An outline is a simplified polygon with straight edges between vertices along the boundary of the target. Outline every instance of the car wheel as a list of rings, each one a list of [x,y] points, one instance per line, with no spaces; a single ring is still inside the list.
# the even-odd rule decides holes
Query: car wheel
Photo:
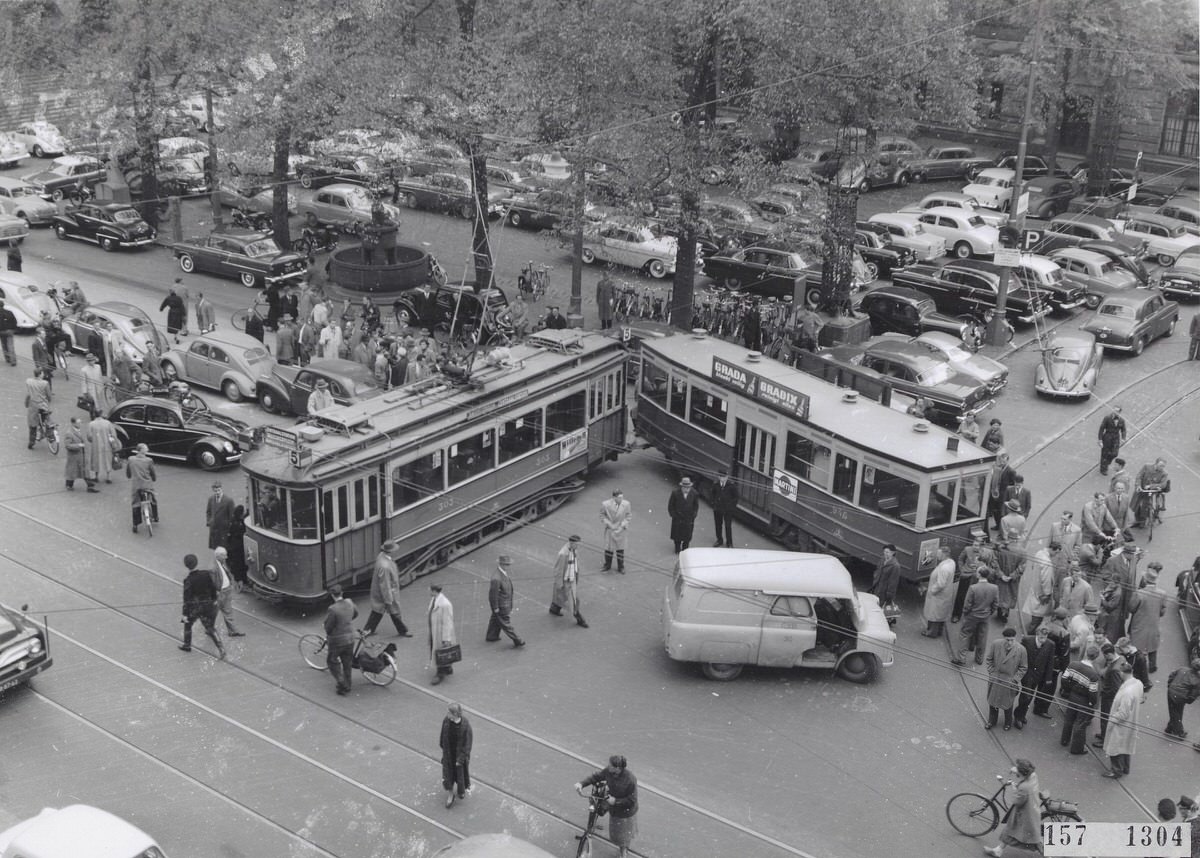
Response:
[[[271,414],[277,414],[282,412],[281,402],[276,392],[269,388],[264,388],[259,391],[258,399],[259,405],[266,411]]]
[[[236,403],[241,402],[244,398],[237,383],[232,379],[227,379],[222,386],[222,392],[230,402]]]
[[[917,172],[912,175],[911,179],[914,184],[919,184],[926,181],[925,173]]]
[[[37,158],[41,158],[45,157],[43,148],[39,144],[35,144],[32,150],[32,155]]]
[[[1175,259],[1167,254],[1157,254],[1157,260],[1160,265],[1164,267],[1169,267],[1174,264]]]
[[[975,181],[983,167],[975,166],[967,169],[965,173],[965,177],[971,184]]]
[[[19,211],[16,214],[17,217],[23,220],[25,224],[27,229],[31,229],[33,225],[32,222],[25,212]]]
[[[744,665],[740,664],[714,663],[706,662],[702,664],[702,670],[704,674],[708,679],[716,681],[731,681],[737,678],[743,670]]]
[[[117,244],[112,238],[106,237],[102,237],[100,240],[100,245],[103,251],[108,252],[112,252],[117,249]]]
[[[178,261],[180,269],[185,273],[192,273],[195,269],[194,259],[188,254],[184,253],[179,256]]]
[[[60,188],[56,188],[58,189],[53,190],[51,195],[53,202],[61,202],[64,198],[64,191]]]
[[[1099,295],[1091,294],[1085,295],[1085,304],[1087,308],[1093,310],[1097,308],[1101,302],[1101,299]]]
[[[414,193],[407,193],[403,195],[403,201],[405,206],[410,209],[418,209],[418,200]]]
[[[908,172],[901,172],[896,180],[897,187],[902,188],[906,187],[909,183],[910,179]]]
[[[1171,322],[1167,329],[1164,333],[1164,337],[1168,337],[1172,336],[1175,331],[1178,322],[1178,318],[1174,318]]]
[[[651,277],[655,279],[663,279],[667,274],[667,267],[665,263],[657,259],[649,261],[648,268],[648,272]]]
[[[972,257],[972,249],[970,244],[965,241],[960,241],[955,244],[953,248],[953,255],[960,259],[966,259]]]
[[[868,179],[864,178],[858,185],[857,190],[860,195],[868,193],[871,189],[871,185]]]
[[[65,226],[61,224],[55,224],[54,231],[57,237],[60,239],[66,240],[68,238],[68,234]]]
[[[521,214],[516,211],[509,211],[508,220],[511,225],[515,227],[519,227],[522,225],[523,221]]]
[[[880,273],[878,263],[867,261],[864,264],[868,282],[872,282],[878,279]]]
[[[311,228],[315,228],[319,226],[319,219],[315,213],[311,211],[306,213],[305,218],[305,224]]]
[[[164,378],[168,383],[171,382],[177,381],[179,377],[178,369],[169,361],[163,361],[161,364],[162,371]]]
[[[313,179],[312,174],[307,172],[302,172],[299,177],[300,185],[306,189],[312,189]]]
[[[846,657],[838,667],[837,673],[846,680],[859,684],[869,683],[877,677],[880,666],[879,660],[874,654],[857,652]]]
[[[193,454],[193,460],[195,464],[205,471],[213,471],[223,468],[225,464],[225,458],[220,452],[213,448],[208,446],[204,446],[197,449]]]
[[[257,278],[253,273],[247,272],[242,272],[239,276],[239,280],[244,287],[249,288],[254,288],[257,283]]]
[[[413,320],[413,315],[409,308],[405,307],[400,307],[394,312],[398,323],[401,327],[407,327],[411,325]]]
[[[1145,349],[1146,343],[1146,339],[1144,336],[1138,338],[1133,347],[1132,352],[1135,356],[1141,355]]]
[[[590,248],[584,247],[581,252],[581,259],[584,264],[592,264],[597,260],[594,251]]]

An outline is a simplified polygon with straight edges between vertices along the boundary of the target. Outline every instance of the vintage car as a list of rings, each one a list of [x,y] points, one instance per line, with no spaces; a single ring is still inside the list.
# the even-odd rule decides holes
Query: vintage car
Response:
[[[898,334],[886,334],[885,336],[899,339],[949,362],[956,371],[975,378],[984,384],[991,395],[999,394],[1007,384],[1009,371],[1004,364],[980,354],[973,353],[965,348],[962,340],[955,335],[942,332],[925,332],[913,338]]]
[[[506,317],[508,302],[502,289],[493,287],[477,293],[472,282],[439,284],[429,283],[403,292],[394,302],[394,312],[398,323],[403,327],[412,326],[448,332],[452,323],[459,331],[469,327],[482,330],[485,342]]]
[[[53,291],[43,291],[22,272],[4,271],[0,273],[0,297],[5,303],[5,308],[12,312],[16,320],[18,330],[32,330],[42,323],[43,318],[52,319],[60,316],[61,308]]]
[[[827,139],[803,145],[794,157],[785,161],[780,165],[781,173],[799,178],[808,177],[820,180],[831,180],[837,172],[839,163],[837,146],[834,140]]]
[[[1076,247],[1068,247],[1050,252],[1047,257],[1062,269],[1064,279],[1084,289],[1086,307],[1094,310],[1107,295],[1137,287],[1139,283],[1137,276],[1120,263],[1103,254]]]
[[[202,162],[192,157],[164,159],[158,165],[157,179],[160,193],[170,196],[184,196],[206,194],[210,190]],[[137,189],[131,187],[132,192],[137,193]]]
[[[1087,398],[1092,395],[1103,361],[1103,347],[1097,343],[1094,335],[1088,332],[1057,329],[1050,332],[1042,351],[1042,359],[1035,369],[1035,391],[1040,395],[1052,397]]]
[[[548,189],[533,193],[519,193],[512,195],[507,204],[505,214],[508,223],[515,227],[554,230],[560,228],[565,220],[569,218],[574,204],[570,193],[560,190]]]
[[[350,184],[334,184],[301,196],[297,204],[297,213],[304,218],[307,225],[314,227],[322,223],[348,228],[371,223],[374,198],[364,187]],[[400,213],[398,208],[388,203],[381,203],[386,219],[392,223],[399,223]]]
[[[920,263],[893,274],[893,284],[917,289],[933,298],[939,311],[953,316],[984,317],[996,308],[1000,276],[998,268],[992,264],[973,260],[957,260],[941,267]],[[1023,284],[1011,283],[1007,295],[1006,314],[1010,322],[1030,324],[1050,311],[1040,294]]]
[[[1193,235],[1200,235],[1200,203],[1194,198],[1186,198],[1178,196],[1172,198],[1158,208],[1156,214],[1166,218],[1172,218],[1185,224],[1185,229]]]
[[[142,217],[136,208],[123,203],[83,203],[53,217],[53,229],[59,240],[76,239],[98,244],[106,253],[121,248],[140,247],[153,244],[157,233]]]
[[[0,176],[0,213],[20,218],[30,226],[41,224],[50,224],[58,211],[54,204],[42,198],[36,188],[21,179]]]
[[[255,446],[254,436],[248,423],[212,412],[197,397],[189,397],[185,404],[174,399],[145,396],[125,400],[110,410],[107,417],[113,424],[121,444],[121,455],[130,455],[141,442],[148,445],[150,457],[197,466],[207,471],[218,470],[238,462],[243,454]]]
[[[1158,288],[1165,294],[1176,298],[1187,299],[1200,298],[1200,254],[1188,253],[1180,256],[1173,266],[1159,272],[1157,282]]]
[[[411,176],[398,180],[395,186],[398,190],[399,203],[413,209],[423,209],[454,214],[470,220],[475,216],[476,200],[470,177],[454,173],[437,172],[421,176]],[[487,216],[501,215],[512,193],[500,187],[494,188],[489,187]]]
[[[269,413],[306,415],[308,399],[316,386],[317,381],[323,379],[328,382],[330,393],[337,404],[344,405],[381,395],[384,391],[378,384],[371,370],[359,363],[349,359],[313,359],[307,366],[274,364],[268,373],[257,380],[256,395],[260,406]]]
[[[962,190],[963,193],[974,198],[981,206],[999,211],[1007,211],[1011,200],[1012,187],[1015,180],[1015,170],[1003,168],[988,168],[978,172]]]
[[[30,228],[26,221],[22,218],[11,215],[0,213],[0,246],[7,246],[20,244],[27,237]]]
[[[606,222],[595,228],[585,229],[583,242],[582,259],[587,265],[597,261],[618,264],[648,273],[652,278],[661,279],[674,273],[677,243],[673,237],[657,237],[648,227],[620,222]]]
[[[1166,300],[1158,291],[1136,290],[1130,293],[1111,295],[1101,303],[1093,316],[1082,326],[1083,330],[1093,333],[1101,346],[1110,349],[1131,352],[1135,355],[1140,355],[1146,346],[1159,336],[1171,336],[1178,322],[1179,306],[1176,302]]]
[[[1155,257],[1161,266],[1168,267],[1172,265],[1181,252],[1200,244],[1200,237],[1188,231],[1188,223],[1159,215],[1140,215],[1123,220],[1114,221],[1117,228],[1123,235],[1145,240],[1147,245],[1147,255]]]
[[[216,193],[219,203],[223,206],[268,214],[273,214],[274,198],[274,189],[244,176],[222,178],[217,184]],[[297,212],[297,194],[289,188],[287,192],[287,209],[290,215]]]
[[[469,169],[469,161],[464,153],[457,146],[447,143],[432,143],[415,147],[405,155],[404,162],[413,175],[423,175],[435,172],[463,172]]]
[[[336,184],[357,185],[379,193],[387,189],[387,170],[374,156],[351,153],[340,153],[321,156],[299,165],[297,171],[300,184],[305,189],[319,188]]]
[[[946,246],[942,237],[930,235],[919,222],[907,215],[897,215],[893,213],[878,213],[870,216],[866,223],[868,228],[882,228],[887,230],[889,241],[898,246],[912,250],[918,261],[927,261],[939,258],[946,254]],[[861,222],[858,227],[863,227]]]
[[[1040,238],[1031,249],[1036,253],[1047,254],[1051,251],[1067,247],[1078,247],[1093,241],[1105,241],[1119,244],[1135,255],[1145,255],[1145,242],[1141,237],[1125,236],[1115,228],[1112,221],[1085,213],[1064,213],[1056,216],[1046,222],[1026,221],[1025,228],[1040,232]]]
[[[1026,188],[1029,198],[1027,213],[1029,217],[1050,219],[1069,210],[1070,202],[1078,194],[1078,187],[1073,181],[1059,177],[1042,176],[1034,179],[1027,184]]]
[[[714,237],[724,242],[732,242],[740,246],[758,243],[769,237],[785,233],[790,229],[787,225],[766,220],[747,202],[733,197],[706,197],[700,201],[699,209],[700,218],[706,222],[708,229]]]
[[[355,128],[337,131],[331,136],[311,143],[311,151],[317,154],[350,153],[369,155],[378,159],[385,164],[402,162],[410,151],[420,145],[419,140],[412,135],[400,134],[386,135],[381,132],[370,129]]]
[[[1016,153],[1009,152],[1000,154],[985,164],[971,167],[967,173],[967,180],[974,180],[979,173],[986,169],[992,168],[1009,170],[1014,173],[1018,159]],[[1023,166],[1023,179],[1027,180],[1052,174],[1049,165],[1041,156],[1027,153]],[[1065,177],[1070,174],[1060,169],[1053,172],[1055,176]]]
[[[16,139],[11,133],[0,131],[0,168],[10,168],[18,165],[20,161],[26,157],[28,153],[25,145]]]
[[[26,607],[19,612],[0,603],[0,694],[10,689],[28,682],[32,677],[52,666],[53,660],[50,654],[46,629],[32,621],[24,612]],[[0,834],[0,854],[3,850],[5,834]]]
[[[1054,312],[1064,313],[1082,306],[1086,303],[1086,292],[1082,286],[1066,278],[1061,268],[1056,263],[1041,255],[1022,253],[1020,257],[1020,263],[1010,270],[1014,279],[1032,290],[1041,291],[1044,300]],[[989,270],[999,272],[999,266],[991,266]]]
[[[44,199],[58,201],[69,195],[77,187],[81,184],[89,187],[104,180],[108,174],[106,168],[97,160],[87,157],[70,155],[57,158],[46,168],[24,176],[24,181],[35,188]]]
[[[963,320],[938,312],[934,300],[926,294],[915,289],[900,286],[890,285],[874,289],[863,295],[858,309],[869,317],[872,335],[879,335],[895,332],[911,337],[928,332],[943,332],[961,341],[970,331],[971,326]]]
[[[914,263],[917,257],[912,250],[895,245],[873,229],[855,228],[854,246],[868,268],[869,274],[873,269],[873,275],[868,279],[873,280],[880,276],[890,276],[893,271]]]
[[[1125,194],[1135,183],[1134,172],[1113,166],[1110,171],[1106,195],[1111,197]],[[1075,182],[1081,190],[1086,190],[1089,182],[1090,166],[1088,162],[1082,161],[1072,166],[1066,174]]]
[[[493,163],[489,162],[486,167],[486,174],[489,188],[495,187],[507,190],[511,192],[535,192],[540,189],[540,184],[537,178],[522,165],[503,163]]]
[[[758,246],[752,246],[730,252],[711,255],[704,260],[705,273],[708,277],[727,288],[765,296],[790,297],[795,295],[797,278],[805,278],[813,265],[798,253],[780,249]]]
[[[150,836],[133,825],[106,811],[83,805],[70,805],[59,809],[46,807],[36,816],[20,822],[0,833],[0,857],[5,858],[122,858],[165,858],[164,853]]]
[[[767,222],[781,224],[793,230],[812,229],[816,216],[806,211],[801,201],[792,196],[772,191],[766,191],[755,196],[749,200],[749,204],[756,214]]]
[[[965,179],[971,170],[980,169],[991,163],[991,159],[979,156],[970,147],[958,145],[936,145],[928,148],[922,155],[902,160],[902,165],[912,182],[956,178]]]
[[[1104,255],[1116,262],[1133,274],[1143,286],[1149,284],[1149,273],[1137,251],[1132,251],[1123,243],[1112,241],[1088,241],[1079,245],[1080,249],[1090,251]],[[1181,256],[1187,255],[1186,251]]]
[[[154,345],[160,355],[168,349],[167,339],[157,328],[143,309],[125,302],[112,301],[88,305],[80,312],[64,316],[62,320],[63,331],[69,337],[69,347],[76,352],[86,352],[88,339],[92,331],[97,330],[108,336],[114,331],[120,334],[127,354],[134,362],[139,364],[143,361],[150,344]]]
[[[166,352],[161,359],[163,375],[169,382],[179,380],[211,389],[219,390],[232,402],[256,398],[258,378],[271,371],[274,360],[260,341],[246,334],[234,330],[218,329],[202,334]]]
[[[980,217],[986,225],[993,227],[999,227],[1005,224],[1008,219],[1006,215],[979,206],[975,198],[959,192],[946,191],[927,195],[917,203],[906,206],[900,209],[900,213],[915,213],[919,214],[934,208],[945,207],[962,209],[965,213]]]
[[[207,237],[194,237],[174,245],[172,250],[182,272],[204,271],[219,276],[237,279],[248,288],[299,279],[305,275],[305,260],[298,254],[280,249],[270,233],[251,230],[230,230],[210,233]]]
[[[919,214],[911,214],[928,234],[941,238],[954,256],[962,260],[974,256],[993,256],[999,246],[999,233],[996,227],[987,225],[982,217],[963,208],[947,207],[936,207]]]
[[[35,121],[21,124],[11,133],[12,137],[25,148],[30,155],[39,158],[59,156],[65,153],[67,146],[65,138],[54,124],[44,121]]]

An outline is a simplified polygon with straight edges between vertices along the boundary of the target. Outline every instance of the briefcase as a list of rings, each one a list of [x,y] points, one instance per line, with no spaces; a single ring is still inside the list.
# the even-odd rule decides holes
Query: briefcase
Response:
[[[437,667],[446,667],[462,660],[461,645],[455,644],[450,646],[440,647],[435,650],[435,663]]]

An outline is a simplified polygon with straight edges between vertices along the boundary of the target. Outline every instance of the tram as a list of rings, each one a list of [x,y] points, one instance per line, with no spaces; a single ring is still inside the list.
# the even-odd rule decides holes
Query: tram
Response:
[[[738,513],[793,551],[837,554],[877,563],[884,544],[893,543],[905,578],[914,582],[928,577],[935,563],[938,544],[949,544],[955,558],[974,526],[984,527],[994,455],[950,432],[831,383],[729,343],[697,334],[643,341],[636,404],[635,430],[681,470],[700,480],[702,492],[708,492],[719,470],[726,468],[738,489]]]
[[[250,503],[245,542],[249,578],[256,594],[273,601],[308,604],[324,598],[333,583],[351,589],[368,585],[379,546],[390,538],[400,544],[395,556],[404,586],[455,557],[551,511],[584,487],[583,474],[626,447],[625,347],[618,340],[599,334],[567,330],[541,332],[461,379],[439,375],[355,404],[327,409],[297,428],[268,428],[262,446],[243,459]]]

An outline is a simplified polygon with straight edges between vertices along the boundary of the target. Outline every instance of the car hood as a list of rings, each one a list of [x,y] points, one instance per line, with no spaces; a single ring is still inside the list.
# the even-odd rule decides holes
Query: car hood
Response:
[[[945,381],[929,389],[933,391],[968,399],[975,397],[982,398],[983,394],[981,382],[976,378],[962,372],[953,372]]]
[[[56,214],[58,210],[54,204],[38,196],[27,195],[19,198],[18,206],[20,209],[33,214]]]
[[[240,420],[210,411],[195,411],[187,416],[186,425],[190,428],[222,434],[233,440],[242,441],[250,436],[250,428],[248,423]]]
[[[1166,282],[1170,281],[1191,283],[1193,284],[1200,283],[1200,272],[1184,270],[1167,269],[1161,272],[1160,277],[1161,281]]]
[[[44,170],[22,176],[22,180],[34,185],[42,184],[48,181],[65,178],[62,174],[49,170]]]

